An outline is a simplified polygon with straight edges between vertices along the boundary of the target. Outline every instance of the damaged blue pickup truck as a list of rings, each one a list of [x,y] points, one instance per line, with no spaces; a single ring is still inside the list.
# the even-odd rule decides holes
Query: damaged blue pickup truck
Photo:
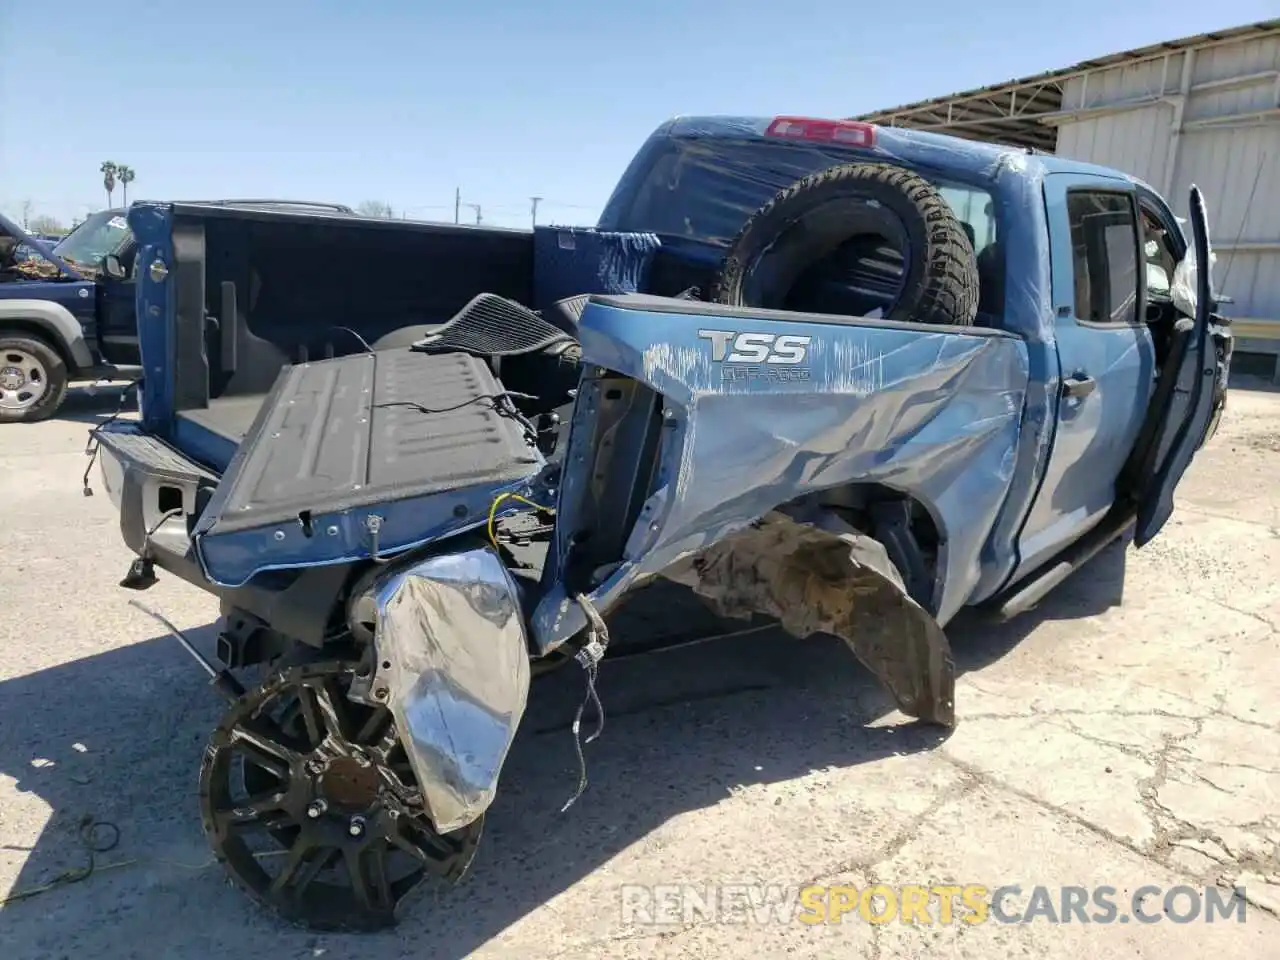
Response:
[[[486,229],[223,207],[135,204],[128,217],[138,241],[137,319],[144,374],[140,421],[96,428],[102,477],[135,560],[121,586],[145,590],[161,568],[219,597],[223,609],[216,664],[189,647],[230,703],[204,754],[199,777],[204,831],[232,878],[256,900],[296,923],[365,930],[393,923],[397,904],[426,875],[457,879],[470,864],[534,675],[558,665],[581,669],[592,698],[596,666],[610,647],[610,617],[628,592],[659,577],[686,585],[721,615],[774,617],[791,635],[837,635],[912,717],[950,727],[955,721],[954,668],[943,628],[963,606],[988,605],[1009,616],[1029,607],[1104,546],[1128,534],[1141,548],[1170,517],[1176,485],[1223,412],[1231,337],[1214,304],[1204,200],[1191,188],[1188,236],[1154,190],[1120,172],[1003,147],[852,122],[783,117],[676,119],[656,130],[624,173],[596,228]],[[272,663],[270,678],[246,690],[232,670]]]

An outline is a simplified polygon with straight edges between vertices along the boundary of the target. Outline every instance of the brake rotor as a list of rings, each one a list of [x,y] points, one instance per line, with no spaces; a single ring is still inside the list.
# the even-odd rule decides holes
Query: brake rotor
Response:
[[[355,663],[333,662],[294,667],[280,672],[247,693],[230,708],[211,737],[200,768],[202,825],[213,851],[235,883],[286,920],[320,930],[375,930],[395,924],[396,905],[429,875],[453,881],[461,879],[473,858],[482,830],[482,819],[456,832],[440,835],[433,827],[387,706],[365,706],[346,698],[357,670]]]

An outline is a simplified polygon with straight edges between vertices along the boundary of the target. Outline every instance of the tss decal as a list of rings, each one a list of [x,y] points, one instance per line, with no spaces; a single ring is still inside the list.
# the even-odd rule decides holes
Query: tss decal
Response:
[[[712,359],[717,362],[743,363],[800,364],[804,362],[812,337],[796,335],[778,335],[767,333],[753,333],[703,329],[698,331],[699,338],[711,341]]]

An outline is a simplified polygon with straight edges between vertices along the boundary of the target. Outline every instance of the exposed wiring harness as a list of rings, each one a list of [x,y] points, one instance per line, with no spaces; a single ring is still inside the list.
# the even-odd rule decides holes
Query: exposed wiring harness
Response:
[[[145,531],[143,545],[143,552],[149,551],[152,538],[164,523],[172,517],[183,515],[185,511],[184,508],[179,507],[165,511],[161,516],[150,528]]]
[[[497,550],[502,548],[497,538],[496,524],[498,507],[503,502],[510,499],[528,506],[537,511],[554,515],[554,509],[543,506],[521,495],[511,492],[498,495],[493,501],[489,510],[486,528],[489,540]]]
[[[574,655],[574,659],[583,669],[586,688],[584,697],[577,709],[571,726],[579,769],[579,780],[575,791],[559,811],[563,814],[580,798],[587,788],[588,780],[584,747],[597,739],[604,730],[605,714],[597,689],[599,665],[606,653],[610,640],[607,624],[590,599],[582,594],[577,594],[574,599],[583,611],[588,622],[586,641]],[[501,550],[495,525],[499,505],[508,499],[554,515],[554,511],[516,493],[508,492],[496,497],[490,507],[487,523],[488,538],[495,548]],[[595,730],[583,740],[581,733],[583,716],[589,703],[594,707],[596,722]]]
[[[608,629],[602,617],[585,595],[579,594],[574,598],[588,619],[587,641],[573,657],[583,669],[587,691],[577,710],[571,727],[579,766],[579,782],[573,795],[565,803],[559,812],[564,813],[582,796],[588,784],[587,770],[583,747],[597,739],[603,731],[605,720],[603,707],[596,688],[599,665],[605,654],[610,641]],[[582,719],[588,702],[594,706],[596,715],[596,729],[584,741],[581,736]]]
[[[374,349],[363,336],[353,329],[346,326],[336,325],[329,328],[330,330],[346,332],[353,336],[368,353],[372,353],[376,352]]]
[[[554,510],[543,506],[521,495],[511,492],[506,492],[495,497],[488,512],[486,528],[489,540],[501,552],[502,546],[498,539],[496,524],[499,505],[507,500],[513,500],[528,506],[537,511],[554,514]],[[364,525],[366,530],[370,553],[370,559],[376,564],[386,564],[391,562],[395,557],[382,555],[380,541],[381,531],[385,521],[381,515],[371,514],[365,518]]]
[[[85,497],[93,496],[93,491],[89,483],[89,477],[96,460],[100,447],[99,434],[104,428],[118,419],[124,412],[131,391],[139,388],[143,381],[140,378],[131,382],[123,389],[117,409],[106,419],[89,430],[89,436],[86,443],[85,454],[89,457],[89,461],[82,476],[82,492]]]
[[[495,394],[485,394],[477,396],[450,407],[440,408],[431,408],[414,401],[387,401],[375,404],[374,408],[407,407],[427,415],[451,413],[483,401],[488,401],[488,406],[500,416],[513,420],[521,426],[525,433],[527,442],[535,444],[539,435],[539,429],[513,404],[512,399],[538,400],[536,396],[514,391],[503,391]]]

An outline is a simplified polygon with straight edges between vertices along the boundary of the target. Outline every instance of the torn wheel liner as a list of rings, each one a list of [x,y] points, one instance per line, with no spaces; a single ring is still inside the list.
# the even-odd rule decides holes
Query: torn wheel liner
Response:
[[[911,716],[948,727],[954,726],[954,667],[946,637],[934,618],[903,591],[902,581],[880,542],[860,533],[837,533],[773,512],[757,524],[718,542],[693,559],[663,572],[666,577],[685,584],[712,603],[720,615],[743,617],[755,613],[776,617],[787,631],[801,638],[819,633],[838,636],[890,691],[901,710]]]

